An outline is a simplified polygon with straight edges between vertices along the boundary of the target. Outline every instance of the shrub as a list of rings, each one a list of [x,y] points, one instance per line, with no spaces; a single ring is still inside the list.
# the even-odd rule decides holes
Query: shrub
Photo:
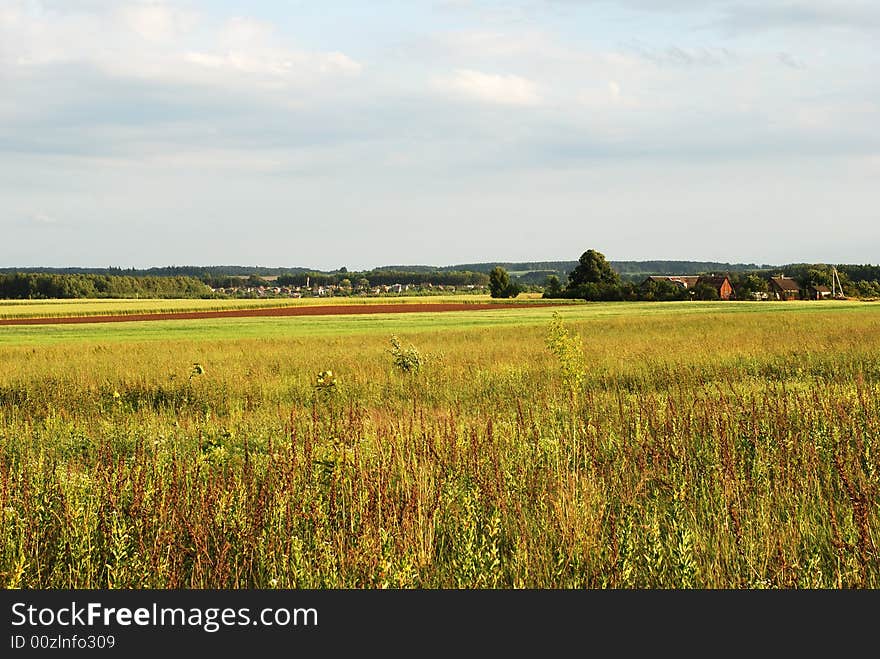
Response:
[[[581,385],[585,377],[584,368],[585,359],[580,339],[577,334],[571,335],[564,326],[559,311],[553,313],[552,320],[545,341],[547,348],[557,357],[560,367],[562,380],[570,390],[577,390]]]
[[[411,343],[409,347],[404,348],[396,335],[392,335],[390,341],[392,347],[390,351],[394,366],[400,371],[406,373],[418,373],[423,364],[423,359],[420,353]]]

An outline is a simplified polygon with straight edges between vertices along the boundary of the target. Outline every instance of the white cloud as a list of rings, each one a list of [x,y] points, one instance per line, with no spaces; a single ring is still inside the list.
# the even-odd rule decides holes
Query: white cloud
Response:
[[[301,85],[340,75],[357,75],[362,66],[350,57],[338,51],[316,52],[294,47],[276,36],[272,25],[246,18],[233,18],[218,24],[194,13],[177,9],[168,4],[128,4],[109,11],[68,12],[28,9],[23,5],[0,12],[0,73],[24,78],[48,67],[62,65],[84,65],[112,77],[227,86],[247,84]]]
[[[436,81],[438,87],[455,95],[487,103],[494,104],[520,106],[535,106],[540,104],[542,100],[536,83],[523,77],[511,74],[489,74],[467,69],[459,69],[451,76],[441,78]]]
[[[33,212],[31,213],[26,213],[21,219],[20,223],[27,226],[36,227],[52,227],[60,224],[59,218],[44,212]]]
[[[880,26],[880,8],[874,0],[836,0],[832,3],[825,0],[792,0],[774,3],[763,0],[754,0],[744,3],[733,3],[726,6],[722,5],[723,17],[715,25],[730,33],[753,32],[779,29],[826,30],[830,28],[864,31],[876,31]]]
[[[780,52],[776,54],[779,62],[786,66],[796,69],[802,69],[806,68],[805,62],[799,58],[795,57],[788,53],[784,52]]]
[[[542,32],[535,30],[518,30],[514,32],[488,31],[475,31],[471,30],[444,34],[435,39],[440,49],[452,55],[473,58],[494,58],[532,55],[537,54],[545,56],[555,51],[556,46],[552,38]]]
[[[302,82],[325,76],[358,74],[363,69],[360,64],[339,52],[314,54],[273,49],[257,50],[241,50],[221,52],[194,52],[184,53],[182,61],[196,68],[189,72],[197,77],[203,77],[198,74],[210,71],[220,74],[214,80],[219,83],[223,81],[222,76],[226,74],[239,74],[247,76],[274,78],[279,81]]]
[[[619,84],[613,80],[608,83],[608,88],[612,99],[616,101],[620,99],[621,95],[621,88]]]
[[[54,224],[58,223],[58,219],[45,213],[35,213],[27,218],[34,222],[40,224]]]
[[[190,32],[197,25],[199,18],[195,12],[180,10],[161,4],[123,6],[117,10],[118,19],[120,23],[147,41],[156,42],[165,42],[173,38],[179,38]]]

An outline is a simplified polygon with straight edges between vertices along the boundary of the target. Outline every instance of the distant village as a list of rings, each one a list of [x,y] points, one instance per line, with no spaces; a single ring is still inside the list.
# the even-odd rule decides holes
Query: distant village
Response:
[[[211,288],[216,294],[232,297],[257,298],[349,297],[356,296],[362,297],[392,295],[471,294],[487,292],[488,286],[470,284],[458,286],[426,283],[422,284],[396,284],[371,286],[355,286],[340,284],[302,285],[304,286],[273,285],[270,277],[265,285],[249,285],[243,277],[241,286]],[[749,291],[747,299],[783,301],[805,299],[819,300],[844,297],[842,291],[822,284],[802,287],[796,279],[784,275],[769,278],[767,291]],[[737,296],[729,276],[725,275],[655,275],[646,278],[640,288],[645,289],[654,284],[661,282],[691,293],[701,287],[709,287],[716,291],[718,300],[744,299]]]
[[[486,286],[470,284],[466,285],[436,284],[427,283],[421,284],[403,284],[397,283],[388,285],[364,286],[337,284],[329,284],[313,285],[309,283],[302,286],[272,285],[273,277],[264,277],[267,281],[266,285],[250,285],[244,278],[240,286],[211,288],[216,294],[232,297],[257,298],[349,297],[355,296],[362,297],[390,295],[404,295],[473,294],[484,293],[488,290]]]

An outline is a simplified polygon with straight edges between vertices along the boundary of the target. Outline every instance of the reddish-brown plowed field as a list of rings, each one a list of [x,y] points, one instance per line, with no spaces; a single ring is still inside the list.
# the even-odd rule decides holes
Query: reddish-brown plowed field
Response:
[[[491,309],[498,310],[522,308],[526,306],[553,306],[553,303],[515,304],[481,303],[415,303],[413,304],[362,304],[340,305],[301,306],[213,311],[202,311],[163,313],[103,315],[58,317],[0,319],[0,325],[32,325],[88,323],[126,322],[161,320],[208,319],[221,318],[265,317],[364,314],[409,313],[486,310]]]

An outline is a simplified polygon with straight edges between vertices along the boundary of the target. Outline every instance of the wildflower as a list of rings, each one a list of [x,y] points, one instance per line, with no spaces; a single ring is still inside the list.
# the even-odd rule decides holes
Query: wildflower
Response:
[[[325,370],[317,374],[316,381],[316,388],[325,389],[335,387],[337,383],[337,379],[332,370]]]

